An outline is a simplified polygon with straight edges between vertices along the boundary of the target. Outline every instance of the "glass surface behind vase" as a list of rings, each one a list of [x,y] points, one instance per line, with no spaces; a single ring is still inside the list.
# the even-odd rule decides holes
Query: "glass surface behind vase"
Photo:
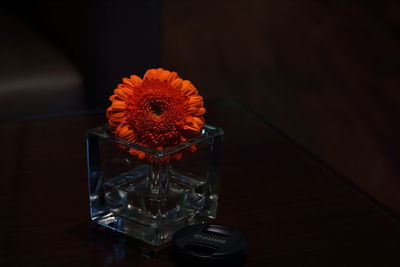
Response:
[[[145,147],[114,137],[108,130],[108,126],[104,125],[91,130],[87,134],[87,150],[90,204],[91,219],[101,225],[157,246],[161,245],[169,241],[177,230],[189,224],[205,222],[216,217],[219,187],[218,166],[218,159],[223,133],[221,129],[207,125],[202,130],[201,135],[175,146],[169,147],[163,150],[151,150]],[[146,153],[146,158],[141,160],[129,153],[129,147]],[[183,157],[179,160],[174,159],[178,153]]]

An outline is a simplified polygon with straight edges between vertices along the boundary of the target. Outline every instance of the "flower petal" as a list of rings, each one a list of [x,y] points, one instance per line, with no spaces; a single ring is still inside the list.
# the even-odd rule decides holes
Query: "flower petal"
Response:
[[[135,135],[132,129],[131,129],[126,125],[122,125],[124,126],[119,125],[116,130],[116,133],[119,138],[129,140],[135,139]]]
[[[142,79],[139,77],[135,75],[131,75],[130,78],[131,82],[134,87],[137,87],[141,85],[142,83]]]
[[[204,125],[203,121],[199,118],[195,117],[190,117],[186,118],[186,123],[183,128],[185,128],[185,126],[189,127],[185,129],[197,129],[194,131],[200,131],[200,130],[203,126]]]
[[[109,99],[111,101],[116,101],[114,100],[119,101],[124,101],[118,97],[120,96],[113,94],[115,95],[110,96]]]
[[[118,97],[118,98],[122,100],[126,100],[132,93],[133,92],[132,89],[124,88],[118,88],[114,90],[114,92]]]
[[[123,78],[122,81],[123,81],[123,85],[127,86],[125,87],[130,87],[132,90],[134,86],[132,82],[129,78]]]
[[[129,153],[130,151],[130,154],[134,156],[138,155],[139,151],[133,148],[130,148]]]
[[[112,107],[110,106],[111,107],[107,108],[106,113],[107,118],[108,118],[112,115],[113,111]]]
[[[189,99],[189,106],[191,106],[198,107],[198,108],[202,107],[204,103],[203,104],[203,99],[202,97],[198,95],[193,95],[195,96],[190,96]]]
[[[111,112],[113,113],[109,115],[112,116],[114,118],[124,118],[126,116],[125,112]]]
[[[176,72],[172,72],[165,70],[164,69],[159,78],[160,81],[166,81],[170,83],[172,81],[178,78],[178,76]]]
[[[204,120],[203,122],[202,118],[196,117],[192,117],[195,123],[200,126],[201,129],[204,125]]]
[[[206,109],[203,107],[201,107],[197,113],[194,115],[199,116],[201,116],[205,114],[206,113]]]
[[[195,116],[200,116],[204,114],[205,113],[205,109],[204,108],[200,106],[201,107],[194,105],[188,105],[187,110],[188,111],[190,115]]]
[[[125,110],[127,105],[126,105],[125,101],[118,100],[114,99],[112,102],[111,108],[112,106],[113,110],[118,111],[123,111]]]
[[[196,145],[193,145],[189,147],[189,151],[193,152],[197,151],[197,149]]]
[[[188,125],[184,125],[183,128],[185,130],[193,131],[195,132],[199,132],[200,130],[200,129],[197,124],[192,124]]]
[[[170,72],[170,76],[168,80],[170,82],[180,77],[178,75],[176,72]]]
[[[174,153],[174,158],[177,160],[181,160],[182,158],[182,153],[178,152],[175,154]]]
[[[171,82],[171,86],[175,89],[176,89],[180,90],[183,84],[183,80],[180,78],[178,78],[176,79]]]
[[[157,70],[155,69],[149,69],[149,71],[148,69],[144,75],[144,79],[156,79],[157,75]]]
[[[186,80],[184,80],[181,88],[182,94],[186,96],[197,95],[198,93],[197,89],[196,89],[190,81]]]
[[[120,118],[116,117],[113,117],[113,116],[109,118],[109,125],[114,127],[118,127],[118,126],[126,124],[126,120],[125,117]],[[112,131],[115,132],[115,129]]]
[[[161,80],[160,79],[165,70],[162,68],[157,68],[156,71],[156,75],[155,79]],[[169,72],[168,70],[167,72]]]
[[[145,153],[143,151],[139,151],[138,154],[138,159],[143,159],[145,157]]]

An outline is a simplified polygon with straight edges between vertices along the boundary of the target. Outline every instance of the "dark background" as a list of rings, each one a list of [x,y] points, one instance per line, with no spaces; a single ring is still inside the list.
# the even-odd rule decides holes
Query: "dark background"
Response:
[[[0,122],[5,123],[22,120],[82,114],[108,106],[108,97],[122,77],[134,74],[142,76],[146,69],[160,66],[179,73],[181,77],[192,81],[206,100],[227,96],[235,97],[253,112],[282,131],[328,167],[344,176],[390,208],[393,213],[400,214],[400,119],[400,3],[396,1],[326,1],[254,0],[220,1],[137,0],[87,1],[2,1],[0,12]],[[250,132],[242,139],[252,138]]]

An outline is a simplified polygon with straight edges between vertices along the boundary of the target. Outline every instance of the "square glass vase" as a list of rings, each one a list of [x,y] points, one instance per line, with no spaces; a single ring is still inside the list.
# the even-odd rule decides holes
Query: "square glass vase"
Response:
[[[187,225],[206,222],[216,217],[219,187],[218,162],[223,134],[222,129],[207,125],[202,130],[200,135],[177,145],[169,147],[163,150],[152,150],[140,145],[117,138],[108,130],[108,125],[104,125],[88,131],[86,136],[90,210],[91,219],[98,224],[151,244],[159,246],[171,240],[174,233],[181,228]],[[146,157],[142,160],[128,152],[130,148],[145,152]]]

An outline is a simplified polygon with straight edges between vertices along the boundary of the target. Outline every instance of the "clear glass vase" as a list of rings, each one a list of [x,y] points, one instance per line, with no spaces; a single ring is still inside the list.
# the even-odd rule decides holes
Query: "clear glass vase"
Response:
[[[114,137],[108,130],[108,126],[104,125],[88,131],[86,139],[87,143],[87,152],[91,219],[101,225],[154,245],[158,246],[168,242],[176,231],[184,226],[196,223],[205,222],[216,217],[219,187],[218,160],[223,133],[221,129],[207,125],[203,129],[200,135],[176,146],[168,147],[164,150],[151,150],[145,147]],[[141,159],[128,153],[130,148],[145,152],[147,157]]]

